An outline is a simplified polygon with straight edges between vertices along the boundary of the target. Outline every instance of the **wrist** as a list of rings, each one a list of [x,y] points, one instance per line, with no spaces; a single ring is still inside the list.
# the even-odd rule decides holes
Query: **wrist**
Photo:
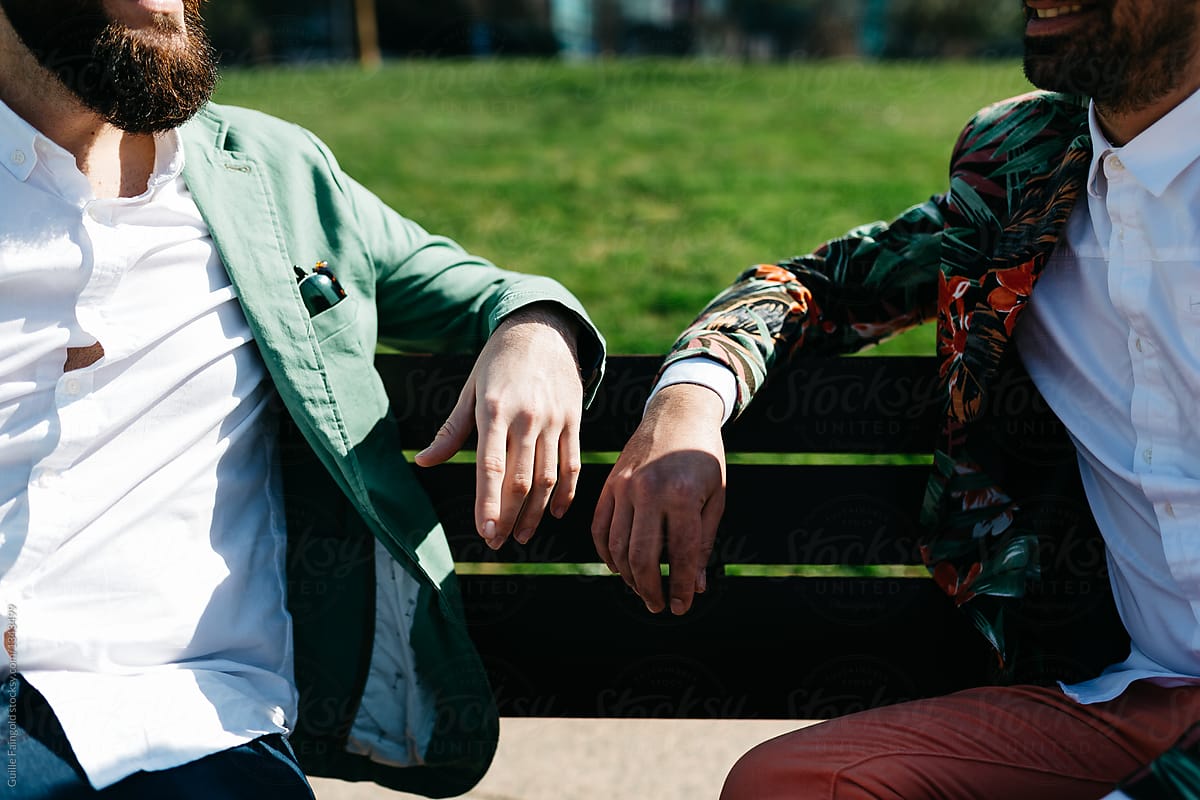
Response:
[[[661,416],[686,417],[702,422],[710,422],[718,428],[723,424],[725,413],[724,401],[716,390],[704,384],[683,382],[673,384],[660,388],[646,408],[645,417],[649,418]]]
[[[567,347],[578,369],[578,345],[582,327],[579,321],[573,314],[557,304],[549,302],[537,302],[520,308],[504,317],[494,331],[493,335],[511,331],[517,333],[519,329],[524,328],[528,331],[546,332],[546,327],[558,334]]]

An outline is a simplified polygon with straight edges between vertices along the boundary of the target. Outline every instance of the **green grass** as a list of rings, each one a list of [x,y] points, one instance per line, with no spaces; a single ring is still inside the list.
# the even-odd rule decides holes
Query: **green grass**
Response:
[[[705,302],[746,266],[804,252],[862,222],[887,218],[945,188],[946,162],[954,139],[965,120],[981,105],[1029,89],[1017,64],[1011,62],[894,64],[816,63],[770,66],[670,61],[612,61],[586,65],[504,62],[399,62],[370,74],[345,65],[225,72],[217,100],[254,107],[307,126],[328,142],[346,169],[404,214],[503,266],[554,276],[581,297],[615,352],[662,353]],[[927,327],[883,346],[891,352],[932,352],[932,337]]]

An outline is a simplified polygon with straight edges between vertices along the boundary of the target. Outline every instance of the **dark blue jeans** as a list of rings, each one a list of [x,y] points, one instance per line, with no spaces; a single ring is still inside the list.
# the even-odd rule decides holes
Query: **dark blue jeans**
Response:
[[[0,797],[21,800],[74,800],[79,797],[94,800],[145,800],[166,798],[191,800],[314,800],[314,796],[287,740],[279,735],[265,736],[254,741],[168,770],[136,773],[99,792],[90,786],[54,713],[39,692],[19,677],[0,686],[6,724],[0,726],[4,769],[0,773]],[[16,705],[9,703],[15,685]]]

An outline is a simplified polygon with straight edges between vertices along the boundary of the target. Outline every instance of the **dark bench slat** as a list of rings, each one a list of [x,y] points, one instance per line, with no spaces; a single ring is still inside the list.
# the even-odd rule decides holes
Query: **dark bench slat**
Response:
[[[928,582],[908,580],[782,580],[763,578],[729,579],[712,587],[687,616],[650,615],[619,579],[607,578],[463,576],[472,634],[485,656],[497,690],[502,715],[632,717],[815,718],[932,694],[981,680],[987,663],[974,635]],[[933,614],[934,629],[919,632],[896,622],[915,612]]]
[[[983,681],[988,657],[967,624],[927,581],[738,578],[714,585],[685,618],[650,614],[618,578],[463,576],[472,634],[489,666],[502,715],[700,718],[819,718],[941,692]],[[901,623],[918,612],[933,622],[922,631]]]
[[[471,632],[489,668],[503,716],[722,718],[825,718],[903,700],[935,695],[987,682],[993,656],[979,636],[930,581],[917,579],[726,578],[715,583],[686,616],[652,615],[618,578],[573,576],[466,576],[461,578]],[[1019,665],[1017,676],[1021,682],[1082,679],[1125,655],[1120,647],[1097,643],[1093,621],[1106,618],[1107,609],[1095,608],[1082,615],[1029,621],[1037,633],[1073,656]]]
[[[725,442],[728,452],[790,452],[878,454],[929,453],[933,445],[938,417],[946,398],[937,391],[938,361],[933,357],[856,357],[800,360],[793,364],[767,385],[739,419],[725,427]],[[379,355],[376,361],[390,397],[405,441],[415,448],[429,442],[452,408],[474,361],[469,356],[442,356]],[[637,426],[653,378],[662,359],[658,356],[615,356],[609,359],[607,375],[583,422],[581,444],[584,451],[619,452]],[[1017,448],[1036,447],[1041,436],[1027,436],[1057,422],[1032,389],[1027,375],[1008,379],[994,394],[1001,406],[984,410],[983,418],[993,420]]]
[[[726,445],[731,452],[835,452],[888,453],[928,452],[933,439],[934,425],[941,398],[934,396],[936,365],[932,357],[822,359],[802,362],[763,391],[740,420],[726,428]],[[422,445],[430,440],[452,408],[474,360],[461,356],[436,357],[380,354],[376,360],[406,442]],[[585,417],[580,441],[584,450],[607,452],[620,451],[636,427],[661,358],[657,356],[613,356],[608,363],[608,373]]]
[[[713,559],[718,564],[920,564],[916,543],[916,519],[928,470],[926,466],[882,465],[863,466],[731,465],[728,469],[727,505]],[[547,514],[533,539],[524,547],[512,540],[497,552],[486,547],[473,528],[474,464],[451,464],[421,472],[421,480],[433,497],[457,562],[594,563],[598,561],[589,531],[592,514],[610,465],[584,464],[576,499],[563,521]]]

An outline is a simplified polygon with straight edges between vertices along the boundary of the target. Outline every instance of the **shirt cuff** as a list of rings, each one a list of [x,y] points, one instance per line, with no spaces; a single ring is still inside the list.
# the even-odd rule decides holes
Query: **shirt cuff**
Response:
[[[736,379],[732,370],[724,363],[703,355],[677,361],[668,366],[651,392],[646,404],[648,406],[658,392],[666,386],[683,383],[699,385],[711,389],[720,397],[724,407],[722,421],[722,425],[728,420],[733,411],[736,399]]]

